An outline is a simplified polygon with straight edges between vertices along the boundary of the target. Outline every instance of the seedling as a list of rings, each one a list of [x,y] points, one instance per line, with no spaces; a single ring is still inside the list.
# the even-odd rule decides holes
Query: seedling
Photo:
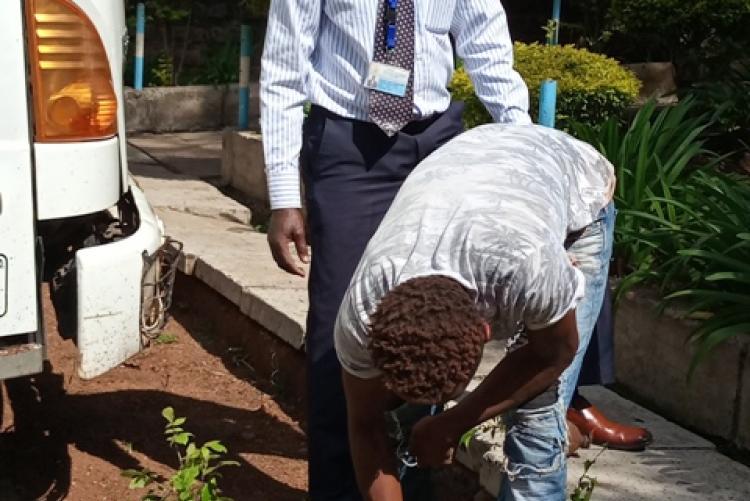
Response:
[[[597,479],[588,474],[591,468],[606,449],[606,447],[600,450],[592,460],[586,460],[584,464],[584,470],[578,481],[578,485],[571,495],[571,501],[590,501],[597,483]]]
[[[198,447],[194,441],[194,435],[183,428],[187,420],[183,417],[176,417],[172,406],[162,410],[162,415],[167,422],[164,433],[168,444],[176,451],[179,467],[173,476],[168,480],[145,468],[140,470],[123,470],[122,475],[131,479],[129,488],[134,490],[148,488],[148,493],[142,497],[140,501],[233,501],[232,499],[221,495],[221,490],[218,485],[218,479],[222,477],[218,470],[226,466],[239,466],[239,462],[220,459],[229,451],[220,441],[215,440],[207,442]]]

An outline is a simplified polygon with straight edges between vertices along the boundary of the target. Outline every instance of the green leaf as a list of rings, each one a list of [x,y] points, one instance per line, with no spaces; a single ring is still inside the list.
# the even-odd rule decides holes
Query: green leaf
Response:
[[[201,490],[201,501],[215,501],[216,497],[213,486],[207,483],[208,484],[204,484]]]
[[[479,428],[474,427],[463,434],[459,440],[459,444],[464,450],[468,450],[471,441],[475,436]]]
[[[121,476],[122,476],[130,478],[142,475],[144,471],[140,470],[130,469],[126,469],[121,471]]]
[[[237,461],[231,460],[223,460],[225,461],[220,461],[217,466],[221,467],[226,466],[230,466],[239,467],[240,465],[241,464]]]
[[[167,407],[162,410],[162,415],[168,422],[172,423],[174,420],[175,415],[174,413],[174,409],[171,407]]]
[[[213,451],[219,453],[227,453],[227,449],[220,441],[216,440],[213,441],[205,442],[204,446]]]
[[[127,478],[130,478],[129,487],[130,490],[140,489],[145,487],[152,483],[156,480],[156,474],[146,469],[141,470],[129,469],[121,471],[121,475]]]
[[[718,273],[713,273],[706,276],[705,280],[710,282],[719,281],[730,281],[739,282],[745,284],[750,284],[750,273],[736,272],[716,272]]]
[[[750,264],[736,259],[725,256],[721,253],[696,249],[688,249],[684,250],[680,250],[679,254],[683,256],[703,258],[734,268],[750,273]]]
[[[667,300],[683,297],[696,297],[705,300],[710,300],[712,304],[731,303],[750,305],[750,295],[737,293],[704,289],[686,289],[671,294],[666,297]]]
[[[132,490],[143,488],[152,483],[153,482],[153,478],[149,476],[145,475],[144,476],[136,477],[132,478],[129,484],[129,489]]]
[[[187,432],[183,432],[178,434],[173,437],[174,442],[180,445],[185,446],[187,445],[190,440],[194,435],[191,433]]]

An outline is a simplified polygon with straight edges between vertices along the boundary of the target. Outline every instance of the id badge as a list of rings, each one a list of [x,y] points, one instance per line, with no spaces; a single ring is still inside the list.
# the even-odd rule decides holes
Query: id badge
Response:
[[[365,81],[366,88],[401,97],[405,96],[410,75],[410,71],[399,67],[378,62],[371,62],[367,77]]]

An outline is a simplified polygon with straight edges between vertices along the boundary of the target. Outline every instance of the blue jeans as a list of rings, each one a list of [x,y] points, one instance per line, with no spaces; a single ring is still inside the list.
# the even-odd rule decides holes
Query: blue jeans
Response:
[[[505,472],[498,501],[564,501],[566,497],[566,484],[567,474],[566,461],[567,437],[566,410],[570,404],[584,357],[603,302],[604,293],[607,286],[609,265],[612,252],[615,215],[615,205],[611,204],[603,210],[598,220],[588,226],[567,250],[585,277],[585,296],[576,309],[576,315],[579,338],[579,346],[573,361],[560,377],[557,386],[557,401],[551,405],[530,409],[526,407],[516,410],[504,417],[506,432],[504,447],[505,459]]]

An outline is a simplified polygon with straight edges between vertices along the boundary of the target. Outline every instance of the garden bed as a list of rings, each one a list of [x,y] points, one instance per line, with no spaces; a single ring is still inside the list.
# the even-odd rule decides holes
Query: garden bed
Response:
[[[616,376],[619,386],[631,396],[662,415],[703,435],[720,439],[740,449],[750,450],[750,374],[750,342],[742,337],[732,339],[717,347],[696,370],[691,380],[686,379],[695,350],[685,343],[697,323],[681,320],[678,312],[668,308],[661,316],[657,311],[659,300],[656,291],[640,289],[629,294],[619,304],[615,322],[616,360]]]
[[[178,303],[161,343],[157,343],[121,366],[94,381],[82,381],[75,376],[76,353],[73,343],[58,338],[51,308],[46,306],[50,364],[47,371],[38,377],[5,382],[4,407],[0,448],[5,451],[0,460],[0,484],[4,501],[23,501],[35,499],[90,501],[139,499],[137,492],[128,490],[128,480],[120,475],[121,469],[146,467],[160,474],[169,475],[175,465],[175,456],[162,437],[164,422],[160,411],[167,406],[173,406],[178,416],[187,416],[186,428],[195,434],[199,442],[218,439],[228,446],[230,459],[240,462],[240,467],[226,469],[222,484],[227,494],[238,500],[301,500],[306,490],[306,452],[304,435],[299,423],[300,405],[293,399],[274,398],[275,385],[256,381],[251,365],[245,362],[245,353],[222,340],[216,326],[183,303]],[[9,485],[16,492],[6,498]]]

